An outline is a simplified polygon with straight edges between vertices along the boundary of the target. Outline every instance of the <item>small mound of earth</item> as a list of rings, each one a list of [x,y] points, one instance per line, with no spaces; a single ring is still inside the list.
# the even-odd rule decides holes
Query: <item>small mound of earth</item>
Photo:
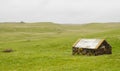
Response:
[[[9,53],[15,51],[12,49],[6,49],[1,52]]]

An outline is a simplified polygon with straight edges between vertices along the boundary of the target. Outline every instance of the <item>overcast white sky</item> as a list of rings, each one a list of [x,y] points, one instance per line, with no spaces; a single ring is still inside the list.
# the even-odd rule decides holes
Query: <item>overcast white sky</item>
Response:
[[[17,21],[34,22],[49,22],[66,23],[81,23],[98,22],[120,22],[120,0],[0,0],[0,22],[10,22]]]

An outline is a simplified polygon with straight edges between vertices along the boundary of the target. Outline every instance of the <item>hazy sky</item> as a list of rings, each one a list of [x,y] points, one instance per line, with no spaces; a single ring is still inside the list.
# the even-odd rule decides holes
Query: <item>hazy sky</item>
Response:
[[[40,21],[44,22],[45,21],[50,22],[67,23],[80,23],[97,22],[120,22],[120,0],[0,0],[0,22],[5,22],[5,21],[9,22],[18,21],[35,22],[40,22]]]

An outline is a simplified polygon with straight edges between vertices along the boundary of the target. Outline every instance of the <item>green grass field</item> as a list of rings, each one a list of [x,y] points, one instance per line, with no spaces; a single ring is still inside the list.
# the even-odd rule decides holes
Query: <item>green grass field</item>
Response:
[[[81,25],[75,24],[77,25],[73,25],[67,24],[69,25],[61,24],[63,25],[51,23],[50,22],[46,23],[42,22],[44,23],[29,23],[21,24],[23,23],[5,24],[0,23],[0,71],[120,71],[120,23],[116,24],[97,24],[97,23]],[[82,56],[78,55],[74,56],[72,54],[72,46],[76,40],[80,39],[81,38],[97,38],[106,39],[112,47],[112,55],[89,56]],[[6,49],[13,49],[14,51],[15,52],[7,53],[1,52]]]

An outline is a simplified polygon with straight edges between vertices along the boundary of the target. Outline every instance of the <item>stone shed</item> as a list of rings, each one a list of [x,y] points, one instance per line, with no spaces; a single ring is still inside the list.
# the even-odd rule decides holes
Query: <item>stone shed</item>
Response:
[[[96,55],[94,56],[98,55],[107,54],[112,54],[112,48],[110,44],[108,44],[108,42],[104,39],[81,39],[79,40],[75,43],[74,44],[72,48],[72,55],[80,54],[81,55]]]

